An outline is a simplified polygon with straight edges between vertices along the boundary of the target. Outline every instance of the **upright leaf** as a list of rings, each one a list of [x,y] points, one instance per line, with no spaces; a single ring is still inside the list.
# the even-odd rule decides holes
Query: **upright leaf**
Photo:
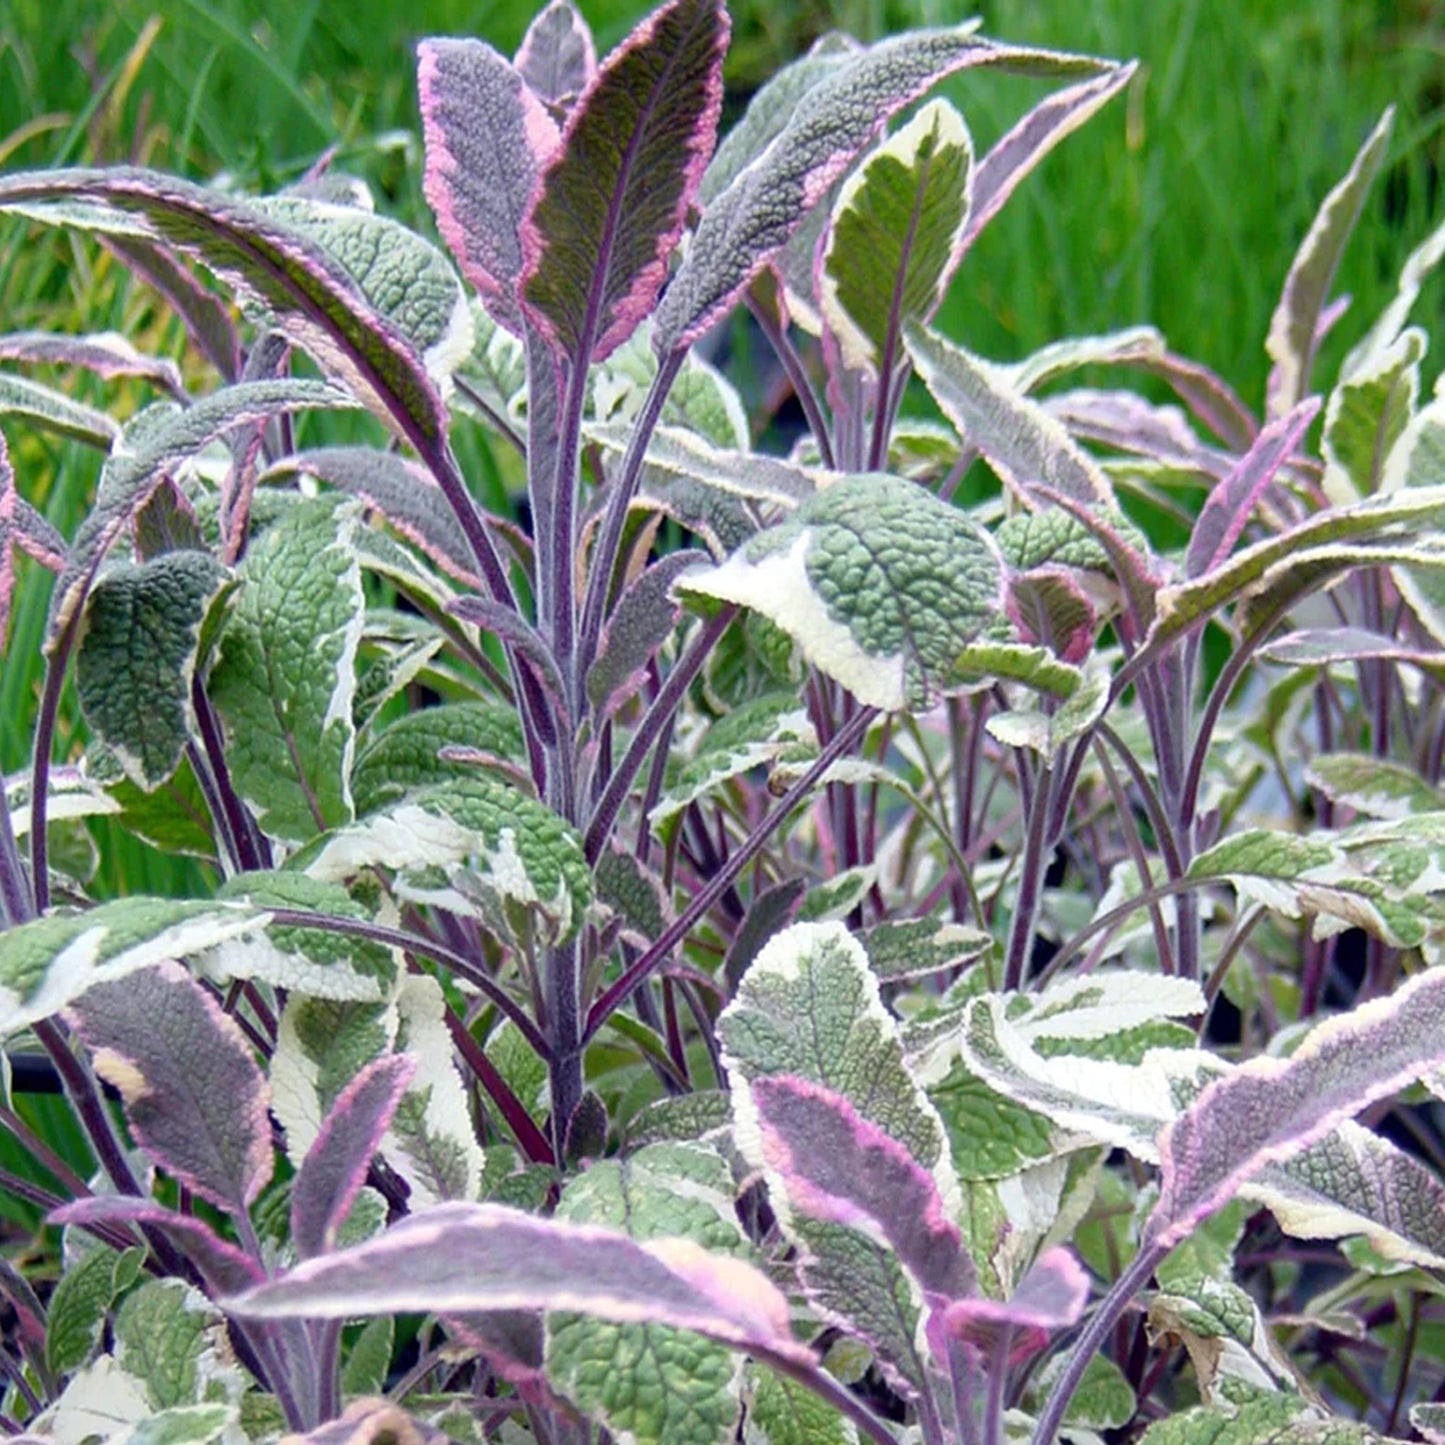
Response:
[[[557,145],[558,129],[545,107],[517,70],[488,45],[478,40],[429,39],[418,47],[418,87],[426,151],[425,195],[436,216],[441,235],[493,318],[513,333],[521,333],[521,319],[516,288],[524,263],[519,231],[536,175]]]
[[[1329,397],[1321,444],[1326,463],[1325,492],[1335,501],[1342,502],[1373,494],[1381,487],[1392,450],[1414,417],[1419,387],[1419,364],[1426,348],[1425,333],[1413,327],[1341,379]]]
[[[585,20],[570,0],[552,0],[532,20],[515,58],[515,66],[532,90],[546,103],[555,107],[564,107],[575,101],[595,75],[597,62],[592,34]]]
[[[299,842],[350,820],[353,814],[349,781],[355,737],[352,715],[356,653],[364,620],[364,599],[353,537],[360,523],[356,506],[325,500],[300,504],[264,532],[252,546],[238,572],[243,585],[209,680],[209,692],[226,732],[231,775],[243,798],[257,808],[262,829],[274,837]]]
[[[178,963],[165,962],[119,981],[100,983],[87,990],[70,1008],[79,1031],[94,1053],[96,1068],[120,1092],[135,1139],[158,1164],[199,1195],[232,1214],[243,1213],[270,1179],[273,1165],[268,1115],[269,1090],[240,1028]]]
[[[941,302],[953,272],[969,207],[973,146],[962,116],[945,101],[930,102],[901,130],[868,155],[844,185],[835,206],[821,264],[818,291],[820,305],[848,366],[878,378],[896,366],[903,325],[929,320]]]
[[[721,66],[730,25],[719,0],[672,0],[641,24],[597,73],[570,116],[560,144],[539,181],[522,226],[524,265],[520,284],[526,313],[555,347],[578,367],[604,358],[626,339],[652,308],[715,141],[722,94]]]
[[[958,655],[1003,611],[1001,559],[991,537],[966,516],[913,484],[884,475],[845,476],[803,503],[780,524],[759,534],[720,566],[684,575],[678,589],[749,606],[789,633],[812,663],[867,704],[890,710],[922,704],[942,687]]]

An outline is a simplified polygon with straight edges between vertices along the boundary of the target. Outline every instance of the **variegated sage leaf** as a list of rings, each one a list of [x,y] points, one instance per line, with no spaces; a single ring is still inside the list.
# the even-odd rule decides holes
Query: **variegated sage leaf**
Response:
[[[817,287],[820,306],[848,366],[876,378],[888,375],[901,358],[901,332],[905,323],[929,321],[941,302],[954,271],[969,207],[973,145],[961,115],[946,101],[934,101],[870,154],[844,184],[833,211]]]
[[[244,1212],[270,1179],[273,1165],[268,1112],[270,1092],[240,1028],[181,965],[170,960],[119,979],[92,985],[70,1007],[70,1015],[92,1051],[97,1071],[120,1092],[134,1138],[159,1165],[200,1196],[232,1214]]]
[[[531,21],[514,61],[516,67],[533,91],[550,106],[565,108],[581,94],[596,72],[597,62],[593,37],[586,21],[570,0],[552,0]]]
[[[1445,396],[1437,382],[1435,397],[1416,414],[1392,449],[1386,462],[1382,489],[1389,492],[1402,488],[1408,491],[1437,486],[1445,474]],[[1437,643],[1445,642],[1445,581],[1435,569],[1395,567],[1391,573],[1393,580],[1422,624]]]
[[[750,1364],[747,1372],[745,1440],[751,1445],[858,1445],[857,1426],[817,1394],[773,1371]]]
[[[603,359],[626,339],[653,307],[715,141],[722,96],[722,63],[730,24],[719,0],[673,0],[644,21],[604,63],[572,111],[560,142],[538,182],[521,229],[524,263],[520,286],[526,313],[551,344],[578,367]]]
[[[51,570],[59,571],[63,565],[66,551],[65,540],[48,521],[22,498],[17,490],[4,436],[0,432],[0,649],[6,645],[10,610],[15,587],[15,554],[17,549]]]
[[[80,703],[90,727],[120,761],[131,780],[149,792],[172,775],[195,728],[190,686],[201,654],[203,629],[215,634],[217,615],[236,586],[226,570],[206,552],[177,550],[138,565],[123,562],[102,575],[89,592],[76,659],[76,684]]]
[[[136,377],[149,382],[179,399],[184,390],[184,382],[177,364],[169,358],[143,355],[123,336],[115,332],[98,333],[85,336],[70,336],[37,331],[10,333],[0,337],[0,359],[29,364],[76,366],[107,380],[119,377]]]
[[[324,500],[299,504],[255,540],[237,573],[244,585],[221,642],[207,688],[225,729],[231,775],[242,797],[257,810],[262,830],[279,839],[302,842],[353,817],[350,777],[355,736],[352,714],[356,655],[366,612],[353,538],[360,524],[358,506]]]
[[[144,1250],[132,1246],[119,1254],[109,1249],[96,1249],[86,1253],[60,1276],[48,1302],[45,1324],[46,1363],[56,1375],[70,1375],[86,1363],[99,1344],[112,1302],[139,1279],[145,1256]]]
[[[605,1423],[614,1435],[646,1445],[723,1445],[734,1438],[740,1409],[741,1359],[723,1346],[660,1324],[609,1324],[580,1314],[553,1312],[547,1316],[546,1366],[549,1382],[590,1417]],[[736,1219],[732,1175],[724,1158],[706,1147],[684,1143],[651,1145],[622,1160],[601,1160],[565,1187],[555,1217],[577,1225],[604,1225],[623,1231],[639,1243],[672,1236],[690,1240],[719,1255],[745,1258],[749,1248]]]
[[[865,703],[891,710],[922,705],[944,688],[955,659],[1002,611],[1003,562],[992,539],[965,515],[908,482],[881,474],[844,477],[801,505],[778,525],[759,534],[719,567],[683,576],[678,589],[752,607],[787,632],[814,665]]]
[[[152,1404],[168,1414],[178,1413],[177,1408],[196,1404],[205,1386],[206,1353],[217,1350],[220,1315],[197,1289],[179,1280],[150,1279],[126,1296],[114,1318],[115,1356],[120,1367],[145,1381]],[[165,1437],[177,1443],[197,1438],[185,1432]]]
[[[153,242],[199,261],[246,297],[271,310],[282,332],[410,438],[423,444],[436,444],[445,434],[445,411],[425,367],[409,340],[366,296],[348,271],[307,237],[262,212],[248,202],[171,177],[137,168],[81,169],[10,174],[0,184],[0,211],[14,211],[43,222],[97,232],[120,243]]]
[[[316,841],[293,860],[293,865],[317,878],[340,881],[376,865],[397,871],[402,896],[484,917],[516,940],[540,934],[546,942],[565,942],[578,932],[592,897],[591,881],[578,833],[541,803],[491,776],[474,775],[418,791]]]
[[[1334,1415],[1322,1419],[1298,1394],[1283,1391],[1269,1392],[1246,1391],[1242,1399],[1234,1403],[1195,1407],[1175,1413],[1149,1426],[1140,1438],[1140,1445],[1325,1445],[1389,1445],[1387,1438],[1361,1423]]]
[[[120,433],[120,426],[107,414],[72,399],[64,393],[21,377],[0,373],[0,416],[14,416],[32,425],[87,444],[108,451]]]
[[[120,979],[165,959],[183,957],[263,927],[269,921],[265,911],[237,904],[136,897],[106,903],[85,913],[58,913],[19,925],[0,934],[0,1038],[58,1013],[95,984]]]
[[[1419,365],[1428,344],[1424,331],[1411,327],[1356,371],[1342,377],[1330,395],[1325,415],[1322,448],[1326,462],[1324,485],[1327,495],[1339,503],[1376,493],[1382,484],[1386,465],[1394,447],[1414,417],[1419,388]]]

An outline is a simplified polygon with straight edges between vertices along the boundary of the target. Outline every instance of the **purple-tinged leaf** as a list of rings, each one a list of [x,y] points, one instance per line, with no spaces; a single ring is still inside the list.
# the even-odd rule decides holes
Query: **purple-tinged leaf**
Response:
[[[1412,978],[1391,997],[1377,999],[1316,1026],[1290,1058],[1256,1057],[1213,1084],[1160,1135],[1161,1194],[1145,1232],[1150,1244],[1171,1248],[1265,1167],[1290,1159],[1369,1106],[1445,1062],[1445,973],[1430,971]]]
[[[4,436],[0,432],[0,650],[4,647],[8,633],[9,614],[16,578],[14,556],[17,548],[51,571],[59,571],[63,565],[66,548],[64,538],[20,496],[16,488]]]
[[[107,380],[123,377],[136,377],[150,382],[179,399],[186,392],[179,369],[170,358],[145,356],[136,350],[127,339],[117,333],[102,333],[78,338],[42,332],[22,332],[0,336],[0,360],[19,362],[23,364],[79,367]]]
[[[970,66],[993,66],[1041,76],[1095,74],[1107,64],[1091,58],[1000,45],[977,38],[968,24],[953,30],[918,30],[847,55],[811,86],[803,86],[794,108],[765,149],[708,202],[685,261],[672,280],[658,312],[654,344],[660,356],[683,350],[720,318],[765,263],[781,247],[890,117],[947,75]]]
[[[772,1174],[780,1180],[794,1210],[813,1219],[858,1229],[887,1244],[928,1293],[952,1300],[970,1295],[974,1288],[973,1272],[956,1225],[946,1216],[934,1178],[917,1163],[907,1149],[876,1125],[862,1118],[845,1096],[794,1075],[755,1079],[751,1091],[760,1126],[762,1154]]]
[[[960,1300],[943,1309],[937,1323],[945,1335],[966,1341],[987,1355],[1000,1339],[1008,1339],[1009,1364],[1016,1364],[1043,1348],[1051,1335],[1078,1322],[1090,1295],[1088,1277],[1071,1251],[1054,1247],[1043,1252],[1007,1302],[980,1297]]]
[[[380,1396],[362,1396],[351,1401],[339,1417],[300,1433],[291,1433],[284,1437],[291,1445],[447,1445],[450,1437],[440,1429],[417,1418],[413,1413]]]
[[[446,434],[446,411],[420,356],[395,324],[368,299],[354,277],[314,242],[246,202],[173,178],[140,169],[116,169],[16,173],[0,179],[0,211],[15,211],[33,219],[129,240],[139,238],[196,259],[248,299],[272,312],[275,326],[330,374],[338,376],[411,440],[423,446],[436,446]]]
[[[239,1027],[178,963],[167,961],[118,981],[97,984],[71,1004],[69,1013],[94,1055],[96,1071],[120,1092],[136,1142],[162,1167],[201,1197],[232,1213],[242,1213],[271,1178],[273,1163],[268,1115],[269,1088]]]
[[[0,372],[0,416],[16,416],[33,426],[76,440],[103,451],[108,451],[117,439],[121,428],[108,414],[71,399],[65,393],[21,377]]]
[[[586,681],[587,694],[599,719],[610,718],[628,699],[637,696],[647,676],[647,666],[664,642],[671,637],[682,607],[669,595],[673,583],[686,568],[708,563],[707,555],[692,549],[671,553],[647,568],[623,593],[599,638],[599,655],[588,670]]]
[[[1231,387],[1211,370],[1203,365],[1167,352],[1163,357],[1143,363],[1143,369],[1165,381],[1183,401],[1196,418],[1235,452],[1247,451],[1258,431],[1258,422]]]
[[[1087,505],[1110,502],[1112,493],[1103,469],[1072,440],[1063,427],[1042,406],[1015,391],[996,368],[924,328],[910,325],[904,333],[908,352],[919,375],[949,420],[957,427],[966,442],[978,448],[1008,486],[1021,497],[1042,485]]]
[[[265,1276],[260,1266],[235,1246],[221,1239],[209,1225],[197,1217],[174,1213],[153,1202],[134,1196],[94,1196],[67,1204],[48,1217],[52,1224],[80,1227],[130,1223],[153,1226],[164,1232],[195,1266],[214,1295],[234,1294],[262,1282]]]
[[[515,67],[532,91],[551,107],[565,108],[578,97],[592,80],[597,70],[597,59],[592,34],[585,20],[570,0],[552,0],[533,20],[514,59]]]
[[[1064,566],[1050,565],[1008,578],[1008,613],[1024,643],[1043,645],[1065,663],[1080,664],[1091,652],[1099,621],[1092,596],[1078,574]]]
[[[541,633],[508,607],[483,596],[468,596],[457,600],[447,609],[455,616],[478,627],[482,632],[494,635],[516,651],[517,656],[526,662],[559,711],[565,709],[566,690],[556,660]]]
[[[507,60],[480,40],[431,39],[419,45],[418,85],[426,149],[425,193],[446,244],[496,322],[519,335],[522,327],[516,288],[524,261],[519,231],[536,176],[557,145],[558,130],[541,101]]]
[[[715,141],[722,96],[722,64],[730,26],[719,0],[673,0],[648,18],[604,64],[571,113],[560,145],[538,183],[521,231],[525,263],[521,287],[526,314],[552,346],[579,366],[604,359],[631,334],[653,307]]]
[[[1401,643],[1398,638],[1358,628],[1336,628],[1332,629],[1305,629],[1282,636],[1266,644],[1260,651],[1261,659],[1292,667],[1309,667],[1368,661],[1402,663],[1418,668],[1445,684],[1445,653],[1418,650]]]
[[[1286,463],[1321,408],[1318,398],[1307,398],[1285,414],[1270,422],[1227,478],[1211,491],[1192,533],[1185,560],[1186,577],[1195,578],[1222,564],[1229,557],[1263,493],[1269,487],[1281,466]]]
[[[973,180],[973,203],[961,241],[960,253],[966,252],[1024,178],[1064,139],[1089,119],[1133,77],[1138,63],[1130,62],[1049,96],[1033,108],[978,161]]]
[[[1197,473],[1201,484],[1224,478],[1231,469],[1232,457],[1201,442],[1179,407],[1155,404],[1129,391],[1077,388],[1049,395],[1039,403],[1048,414],[1060,422],[1075,439],[1099,444],[1109,449],[1143,457],[1168,467]]]
[[[398,454],[365,447],[332,447],[284,456],[258,479],[263,483],[294,474],[313,477],[362,500],[406,539],[424,551],[439,567],[458,580],[480,588],[472,555],[451,509],[428,471],[416,463]]]
[[[415,1060],[403,1055],[388,1055],[369,1064],[355,1077],[338,1098],[301,1165],[293,1185],[291,1203],[291,1235],[301,1259],[312,1257],[334,1248],[338,1232],[364,1182],[371,1159],[378,1150],[398,1104],[416,1068]]]
[[[1394,107],[1389,107],[1356,155],[1347,173],[1326,197],[1294,258],[1271,322],[1265,349],[1273,363],[1267,387],[1267,411],[1272,418],[1282,416],[1298,405],[1307,394],[1318,338],[1319,321],[1341,257],[1361,211],[1367,193],[1382,163],[1393,125]]]
[[[340,1318],[408,1310],[455,1313],[527,1309],[570,1309],[620,1323],[658,1323],[691,1330],[721,1341],[811,1365],[813,1353],[790,1336],[788,1300],[762,1273],[739,1259],[712,1254],[690,1240],[673,1237],[639,1244],[620,1231],[536,1218],[502,1206],[451,1203],[403,1220],[380,1236],[357,1247],[303,1263],[288,1274],[228,1302],[228,1307],[242,1316]]]
[[[68,626],[85,596],[106,553],[125,531],[135,513],[149,500],[168,469],[184,461],[233,428],[306,408],[349,408],[357,405],[346,393],[325,383],[295,379],[281,381],[245,383],[223,389],[182,411],[170,403],[158,403],[137,414],[127,423],[113,452],[102,468],[95,507],[79,528],[51,599],[49,634],[53,640]]]

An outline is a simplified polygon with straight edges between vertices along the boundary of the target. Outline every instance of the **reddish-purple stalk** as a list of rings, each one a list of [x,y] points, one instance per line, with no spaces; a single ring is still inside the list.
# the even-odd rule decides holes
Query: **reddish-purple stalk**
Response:
[[[448,1007],[446,1015],[447,1026],[457,1050],[494,1103],[530,1162],[552,1166],[560,1156],[488,1058],[484,1050],[471,1035],[463,1021]]]

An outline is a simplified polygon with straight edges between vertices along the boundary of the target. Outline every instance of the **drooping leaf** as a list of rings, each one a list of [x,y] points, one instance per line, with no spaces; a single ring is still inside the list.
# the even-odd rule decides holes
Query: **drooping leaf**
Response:
[[[178,963],[167,961],[120,980],[95,984],[70,1005],[70,1013],[93,1052],[97,1071],[120,1091],[134,1138],[157,1163],[203,1198],[234,1214],[246,1210],[272,1176],[272,1155],[268,1117],[269,1090],[240,1028]]]
[[[985,726],[990,735],[1010,747],[1030,749],[1040,754],[1048,767],[1052,767],[1065,746],[1088,733],[1103,714],[1108,704],[1109,681],[1106,674],[1096,672],[1086,678],[1069,698],[1053,710],[1018,709],[990,714]]]
[[[1112,494],[1105,474],[1041,405],[1014,391],[989,364],[916,324],[904,330],[908,353],[918,373],[948,419],[958,427],[965,440],[977,447],[1008,485],[1021,496],[1042,485],[1087,505],[1109,504]]]
[[[1210,1086],[1161,1136],[1161,1194],[1147,1228],[1147,1238],[1156,1245],[1168,1245],[1183,1237],[1264,1167],[1296,1155],[1379,1098],[1386,1097],[1440,1064],[1445,1051],[1445,975],[1429,972],[1417,975],[1396,992],[1317,1025],[1288,1060],[1257,1056]]]
[[[72,399],[62,392],[24,378],[0,372],[0,416],[14,416],[31,425],[77,440],[104,451],[108,451],[119,435],[121,428],[109,415]]]
[[[416,1062],[404,1055],[393,1055],[375,1061],[356,1076],[340,1096],[302,1162],[291,1189],[291,1237],[302,1260],[323,1253],[335,1245],[337,1231],[347,1215],[414,1070]]]
[[[672,0],[641,24],[604,63],[571,112],[560,143],[538,181],[521,228],[523,268],[519,284],[527,316],[553,346],[578,367],[607,357],[651,311],[715,140],[722,95],[721,65],[730,26],[719,0]]]
[[[103,171],[82,169],[10,174],[0,184],[0,208],[48,223],[95,231],[120,243],[152,242],[196,259],[246,297],[271,310],[277,326],[331,375],[336,375],[408,436],[432,445],[444,435],[445,417],[441,401],[419,356],[400,330],[370,302],[350,274],[311,241],[242,200],[146,170],[117,168]]]
[[[76,661],[76,685],[81,706],[93,731],[111,750],[133,781],[149,792],[172,774],[195,730],[191,691],[204,626],[234,587],[225,569],[206,552],[177,550],[139,565],[121,563],[102,574],[89,594]]]
[[[527,918],[535,920],[546,937],[559,943],[576,935],[591,899],[591,883],[579,836],[557,814],[515,788],[488,776],[474,775],[420,790],[320,839],[293,861],[295,866],[322,880],[341,881],[375,865],[401,874],[398,886],[402,895],[502,922],[508,931],[529,932]],[[494,900],[506,918],[497,920],[488,909]],[[447,870],[465,861],[469,868],[449,874]]]
[[[552,0],[532,20],[515,58],[515,66],[532,90],[546,103],[555,107],[567,107],[581,94],[596,72],[597,61],[592,34],[584,18],[569,0]]]
[[[1414,769],[1366,754],[1333,753],[1317,755],[1307,763],[1305,773],[1307,780],[1333,801],[1375,818],[1399,819],[1445,807],[1445,795],[1425,782]]]
[[[276,838],[302,842],[353,817],[350,777],[355,736],[351,705],[355,689],[355,660],[364,621],[364,595],[352,539],[359,525],[356,505],[325,500],[300,504],[255,540],[238,571],[243,586],[219,649],[207,688],[225,729],[231,775],[240,795],[258,811],[261,828]]]
[[[833,211],[828,237],[820,262],[818,301],[847,365],[875,377],[891,371],[899,359],[903,326],[932,319],[952,277],[969,208],[973,145],[961,115],[945,101],[933,101],[865,159],[844,184]]]
[[[791,1338],[786,1299],[758,1270],[738,1259],[712,1254],[690,1240],[671,1238],[640,1243],[615,1230],[538,1218],[499,1206],[454,1203],[412,1216],[362,1246],[307,1262],[278,1279],[227,1302],[227,1309],[246,1317],[349,1317],[406,1310],[458,1313],[512,1309],[573,1309],[619,1323],[659,1323],[692,1330],[718,1340],[811,1365],[812,1353]]]
[[[963,514],[910,483],[881,474],[844,477],[797,508],[779,524],[758,535],[718,568],[684,575],[678,589],[749,606],[789,633],[811,662],[867,704],[890,710],[919,705],[938,692],[958,655],[1001,611],[1002,562],[991,538]]]
[[[441,235],[493,318],[515,334],[522,330],[516,286],[523,267],[521,225],[536,176],[558,144],[558,127],[520,73],[491,47],[478,40],[429,39],[418,47],[418,87],[426,151],[425,194],[436,216]]]
[[[1394,107],[1388,108],[1354,159],[1348,172],[1326,197],[1295,256],[1270,325],[1266,349],[1273,363],[1268,388],[1270,416],[1277,418],[1295,407],[1306,395],[1318,340],[1317,331],[1341,255],[1355,226],[1366,195],[1383,161],[1393,123]]]
[[[239,904],[132,897],[103,904],[86,913],[57,913],[0,932],[0,1036],[6,1036],[57,1013],[96,984],[120,979],[164,960],[182,957],[263,927],[270,919],[265,912]]]
[[[144,356],[123,336],[113,331],[83,336],[57,335],[49,332],[33,331],[0,335],[0,359],[30,364],[76,366],[107,380],[119,377],[133,377],[145,380],[178,398],[185,389],[179,368],[169,357]]]
[[[767,114],[729,157],[729,168],[742,162],[725,187],[710,194],[686,259],[672,280],[657,314],[655,345],[662,356],[687,347],[716,321],[891,116],[951,72],[977,64],[1046,75],[1097,74],[1101,63],[1081,57],[1009,47],[976,38],[970,24],[950,30],[917,30],[847,53],[815,81],[810,71],[796,76],[771,94]],[[763,146],[752,165],[742,158],[761,141]]]
[[[978,641],[969,644],[955,659],[950,680],[953,685],[966,689],[973,689],[1000,680],[1021,683],[1043,694],[1066,699],[1073,697],[1084,684],[1084,674],[1076,668],[1060,660],[1046,648],[1005,642]]]

